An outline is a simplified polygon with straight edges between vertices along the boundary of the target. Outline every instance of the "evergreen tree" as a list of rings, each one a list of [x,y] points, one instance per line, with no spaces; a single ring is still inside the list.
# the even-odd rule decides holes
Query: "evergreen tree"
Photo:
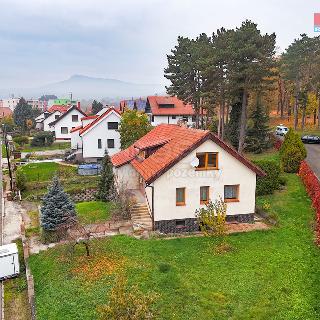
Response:
[[[231,109],[230,116],[226,132],[227,134],[227,138],[231,144],[234,148],[237,148],[239,143],[239,134],[240,124],[241,106],[241,102],[237,102],[235,103],[234,103]]]
[[[92,109],[91,113],[95,115],[96,114],[103,109],[103,104],[101,102],[97,102],[95,99],[92,103]]]
[[[69,225],[72,223],[71,219],[76,219],[76,214],[75,207],[73,203],[68,196],[64,191],[60,183],[58,178],[55,176],[52,181],[52,183],[48,189],[48,193],[44,196],[42,205],[41,210],[41,224],[42,228],[46,231],[56,231],[61,227],[65,225]]]
[[[247,131],[246,144],[246,150],[250,152],[260,153],[267,149],[269,145],[269,141],[268,137],[269,133],[269,128],[268,126],[269,118],[265,111],[265,109],[262,105],[260,96],[258,96],[255,110],[252,112],[251,119],[251,125]]]
[[[111,201],[115,199],[115,194],[116,194],[114,177],[113,170],[113,166],[110,158],[107,152],[107,150],[102,161],[102,167],[100,179],[99,181],[97,195],[96,193],[97,198],[103,201]]]
[[[28,106],[28,104],[24,98],[21,98],[18,103],[14,110],[13,115],[14,123],[24,131],[27,130],[27,120],[33,120],[34,118],[35,112],[29,104]]]
[[[300,137],[298,133],[294,132],[294,130],[290,128],[288,132],[285,136],[284,141],[280,149],[280,155],[281,163],[282,167],[285,172],[294,173],[298,172],[301,162],[306,158],[307,154],[304,144],[302,142]]]
[[[135,110],[126,110],[122,115],[119,131],[120,133],[121,149],[124,149],[132,145],[136,141],[149,132],[152,128],[149,122],[147,115],[142,113]]]
[[[248,20],[242,23],[241,27],[237,28],[232,34],[229,43],[230,60],[228,73],[230,82],[229,83],[235,92],[241,92],[242,97],[241,100],[242,104],[240,120],[239,141],[238,152],[242,153],[244,145],[247,127],[247,114],[249,94],[250,91],[263,88],[269,83],[273,83],[275,61],[274,57],[275,51],[275,41],[276,37],[274,33],[262,35],[256,24]]]

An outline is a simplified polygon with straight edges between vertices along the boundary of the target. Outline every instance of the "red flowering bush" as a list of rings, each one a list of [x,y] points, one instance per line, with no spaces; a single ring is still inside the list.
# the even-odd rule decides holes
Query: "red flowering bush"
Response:
[[[316,212],[316,241],[319,246],[320,244],[320,184],[319,180],[307,163],[304,161],[302,161],[299,171],[299,175],[301,178],[306,188],[306,190],[312,201],[312,205]]]

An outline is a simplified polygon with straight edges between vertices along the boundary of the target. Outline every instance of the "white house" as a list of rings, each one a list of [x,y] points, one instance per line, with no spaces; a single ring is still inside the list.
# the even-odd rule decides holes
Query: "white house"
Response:
[[[146,112],[149,116],[150,122],[154,127],[160,124],[176,124],[180,121],[185,122],[188,126],[192,126],[196,120],[195,116],[195,112],[192,105],[188,104],[184,104],[184,102],[176,97],[166,96],[148,96],[146,104]]]
[[[82,158],[87,161],[96,161],[104,157],[106,149],[110,156],[120,151],[120,134],[118,130],[121,117],[120,113],[114,108],[111,107],[106,109],[104,113],[98,115],[83,117],[81,125],[71,130],[71,149],[82,149]]]
[[[55,132],[55,139],[58,140],[70,140],[71,138],[71,131],[72,129],[81,125],[81,118],[86,115],[81,109],[76,106],[74,106],[68,109],[68,110],[55,120],[53,122],[49,123],[50,129],[50,130]]]
[[[210,199],[214,201],[220,197],[227,203],[227,221],[252,222],[255,206],[256,175],[265,176],[264,172],[221,140],[215,135],[208,131],[187,128],[176,125],[161,125],[156,127],[130,147],[112,156],[112,161],[114,168],[117,183],[131,189],[133,194],[139,194],[144,201],[137,201],[144,203],[147,208],[152,219],[154,229],[166,233],[176,232],[195,231],[199,230],[195,214],[196,210],[204,206]]]
[[[2,107],[10,108],[11,111],[15,111],[14,110],[20,100],[20,98],[10,98],[6,99],[3,99],[2,102]]]

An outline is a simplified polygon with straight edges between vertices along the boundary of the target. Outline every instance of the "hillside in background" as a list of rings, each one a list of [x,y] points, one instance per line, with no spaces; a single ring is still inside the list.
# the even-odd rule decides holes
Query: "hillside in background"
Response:
[[[98,78],[81,75],[72,75],[69,79],[36,88],[28,88],[10,89],[0,90],[0,95],[4,98],[8,97],[8,92],[13,92],[15,96],[33,97],[37,98],[44,94],[54,94],[61,97],[67,96],[71,91],[76,99],[88,99],[92,98],[99,99],[107,98],[116,100],[123,98],[140,97],[158,94],[160,95],[165,93],[165,86],[158,84],[139,84],[126,82],[114,79]]]

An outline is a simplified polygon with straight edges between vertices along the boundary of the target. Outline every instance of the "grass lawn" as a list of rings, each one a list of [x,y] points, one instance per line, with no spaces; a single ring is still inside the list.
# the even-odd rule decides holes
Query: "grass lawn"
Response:
[[[6,146],[5,148],[5,143],[2,142],[2,158],[3,158],[7,157]]]
[[[251,160],[271,160],[280,161],[279,153],[276,149],[272,148],[273,149],[270,149],[265,152],[259,154],[249,153],[245,154],[246,157]]]
[[[76,209],[78,217],[80,222],[84,224],[96,223],[108,220],[110,217],[110,213],[111,203],[104,202],[100,201],[92,201],[88,202],[81,202],[76,204]]]
[[[43,181],[47,181],[51,180],[59,168],[59,164],[58,163],[50,162],[43,162],[41,163],[33,163],[27,164],[21,167],[23,172],[26,174],[27,180],[28,182],[39,181],[37,182]]]
[[[22,171],[26,174],[26,190],[21,194],[25,200],[38,200],[47,192],[47,188],[52,179],[55,174],[59,174],[58,175],[65,191],[69,193],[73,193],[81,191],[88,189],[96,188],[98,180],[98,176],[82,176],[78,175],[76,167],[68,166],[52,162],[43,162],[39,163],[31,163],[21,166]]]
[[[129,286],[136,284],[143,292],[154,292],[160,294],[153,307],[157,315],[154,319],[197,319],[201,320],[224,319],[242,320],[253,319],[320,319],[320,249],[314,246],[312,227],[314,216],[310,201],[298,176],[287,173],[287,189],[269,196],[259,198],[257,202],[268,201],[279,219],[279,226],[270,230],[230,235],[228,239],[234,250],[222,255],[214,255],[209,239],[200,237],[180,238],[168,240],[161,239],[139,240],[125,236],[121,236],[93,241],[91,249],[95,252],[88,260],[84,255],[84,249],[78,248],[73,256],[65,246],[59,246],[29,257],[35,281],[37,313],[38,319],[97,319],[97,307],[107,303],[109,290],[114,284],[114,277],[122,268],[127,275]]]
[[[57,150],[63,150],[70,149],[70,142],[54,142],[52,145],[48,146],[38,147],[34,147],[29,144],[24,145],[22,148],[21,152],[34,152],[38,151]]]

